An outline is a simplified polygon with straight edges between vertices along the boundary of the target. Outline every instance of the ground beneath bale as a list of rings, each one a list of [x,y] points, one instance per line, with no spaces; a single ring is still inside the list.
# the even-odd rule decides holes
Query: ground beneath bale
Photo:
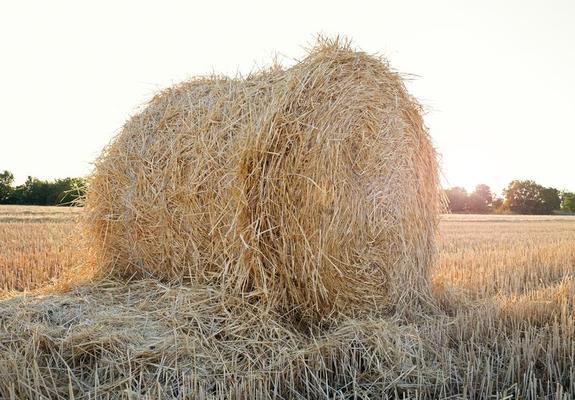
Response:
[[[571,304],[558,304],[537,315],[538,329],[525,329],[528,322],[514,320],[512,309],[499,307],[494,303],[468,306],[444,293],[441,302],[450,304],[452,315],[421,316],[413,321],[401,321],[392,317],[341,320],[318,330],[294,329],[290,321],[239,300],[232,301],[213,288],[204,286],[191,287],[169,286],[153,280],[126,283],[108,281],[83,285],[65,293],[19,296],[0,301],[0,398],[92,399],[97,398],[129,399],[166,398],[222,399],[353,398],[483,398],[493,395],[532,398],[551,393],[557,398],[569,398],[574,392],[574,331]]]

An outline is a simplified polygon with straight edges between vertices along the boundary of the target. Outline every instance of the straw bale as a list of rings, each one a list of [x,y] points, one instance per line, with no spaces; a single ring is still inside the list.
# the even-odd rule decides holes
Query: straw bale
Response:
[[[85,224],[93,269],[102,276],[129,279],[153,277],[163,280],[215,285],[230,293],[314,320],[335,313],[353,314],[410,306],[429,300],[428,270],[435,251],[435,234],[440,203],[436,155],[422,119],[420,105],[407,93],[400,75],[392,71],[384,59],[357,51],[341,41],[322,40],[302,60],[287,70],[277,66],[242,79],[219,77],[197,78],[172,87],[155,96],[140,113],[131,118],[97,161],[86,201],[87,218]]]

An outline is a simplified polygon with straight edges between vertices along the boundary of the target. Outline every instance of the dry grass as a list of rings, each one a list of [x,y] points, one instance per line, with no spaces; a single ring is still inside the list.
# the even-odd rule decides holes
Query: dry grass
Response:
[[[564,279],[571,279],[575,270],[575,217],[562,216],[461,216],[450,215],[445,217],[441,229],[441,255],[433,274],[433,280],[451,285],[465,291],[468,296],[474,299],[488,298],[494,296],[518,296],[557,285]]]
[[[0,210],[0,291],[19,290],[31,290],[43,285],[52,279],[58,277],[60,273],[71,265],[72,259],[67,243],[78,214],[78,209],[69,207],[33,207],[1,205]]]
[[[240,299],[234,305],[221,303],[218,290],[207,286],[173,286],[150,279],[127,284],[106,281],[80,286],[70,291],[23,296],[14,295],[0,303],[0,398],[125,398],[229,398],[426,398],[482,399],[486,398],[571,399],[575,393],[575,323],[573,306],[575,297],[575,217],[445,216],[441,223],[440,257],[432,273],[434,292],[443,312],[409,320],[388,317],[346,320],[310,331],[292,326],[288,317],[264,312]],[[20,249],[37,246],[37,252],[53,252],[53,244],[33,240],[30,244],[20,242]],[[66,240],[66,229],[56,231],[53,242]],[[49,232],[50,223],[37,224],[37,232]],[[46,281],[41,273],[29,285],[38,286]],[[0,242],[4,246],[12,230],[4,229]],[[33,263],[26,263],[27,275],[34,279]]]

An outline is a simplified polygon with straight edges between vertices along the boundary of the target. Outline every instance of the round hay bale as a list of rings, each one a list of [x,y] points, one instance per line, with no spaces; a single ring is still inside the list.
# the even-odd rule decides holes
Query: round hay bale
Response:
[[[409,305],[428,298],[428,269],[433,258],[440,201],[436,155],[422,120],[420,106],[406,91],[399,74],[392,72],[385,60],[352,49],[335,41],[321,41],[303,61],[288,69],[275,68],[241,79],[217,78],[194,79],[171,88],[155,96],[140,113],[131,118],[97,161],[86,200],[87,228],[94,268],[101,275],[129,278],[146,277],[220,285],[226,293],[251,298],[274,309],[293,310],[303,317],[321,318],[335,311],[350,314]]]

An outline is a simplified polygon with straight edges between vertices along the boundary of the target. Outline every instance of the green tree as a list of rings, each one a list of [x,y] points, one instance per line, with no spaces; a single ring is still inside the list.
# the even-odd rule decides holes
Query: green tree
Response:
[[[505,205],[511,212],[522,214],[548,214],[559,208],[560,204],[559,191],[553,188],[546,188],[530,180],[522,181],[515,180],[510,183],[504,191],[505,199]]]
[[[467,212],[467,199],[468,195],[466,190],[461,187],[454,187],[446,190],[445,193],[447,198],[450,211],[456,213]]]
[[[0,204],[7,202],[11,194],[14,190],[12,186],[14,180],[14,176],[10,171],[5,170],[4,172],[0,173]]]
[[[533,181],[523,181],[513,180],[504,191],[505,200],[505,204],[511,212],[522,214],[536,214],[537,212],[539,202],[540,186]]]
[[[23,186],[24,198],[24,204],[35,205],[47,205],[48,187],[48,183],[34,177],[29,176]]]
[[[504,209],[503,204],[504,206],[504,201],[502,198],[498,197],[497,197],[493,199],[491,207],[492,211],[500,211]]]
[[[466,204],[466,209],[469,213],[480,214],[488,213],[490,209],[485,200],[479,193],[473,192],[468,196]]]
[[[491,205],[493,201],[493,197],[489,185],[481,184],[477,185],[475,191],[468,196],[467,201],[467,211],[471,213],[489,213]]]
[[[50,183],[48,188],[47,199],[46,197],[47,204],[58,205],[74,205],[78,198],[84,195],[86,183],[84,178],[65,178],[63,179],[58,179]]]
[[[489,207],[492,205],[493,199],[493,195],[491,191],[489,186],[485,184],[480,184],[478,185],[477,185],[474,192],[478,197],[482,198],[486,205]]]
[[[561,210],[568,212],[574,212],[575,214],[575,193],[569,192],[562,192],[561,195]]]
[[[542,201],[540,206],[539,213],[542,214],[549,214],[556,210],[559,210],[561,205],[560,193],[558,189],[552,188],[541,188],[540,196]]]

